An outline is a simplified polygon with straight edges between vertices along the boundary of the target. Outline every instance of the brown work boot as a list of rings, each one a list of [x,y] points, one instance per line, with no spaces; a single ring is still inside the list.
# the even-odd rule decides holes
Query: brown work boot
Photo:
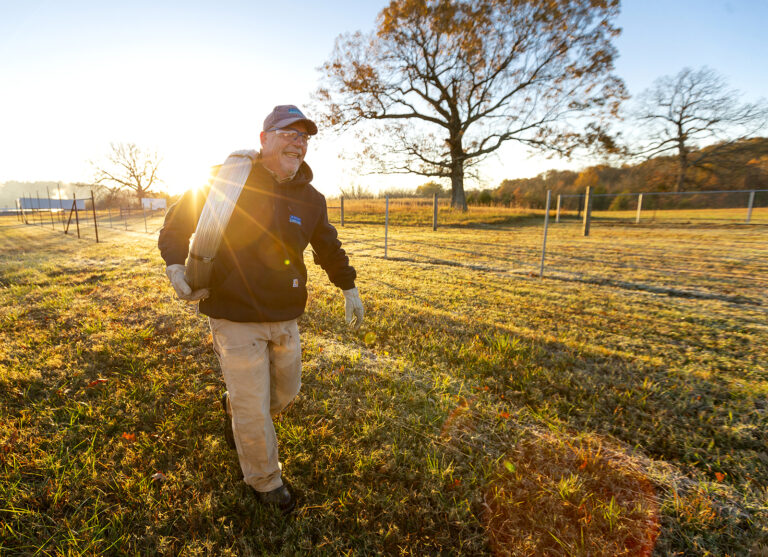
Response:
[[[288,486],[284,484],[277,488],[268,492],[260,492],[254,490],[257,500],[262,504],[268,506],[273,506],[280,510],[283,514],[287,515],[293,511],[296,505],[296,500]]]

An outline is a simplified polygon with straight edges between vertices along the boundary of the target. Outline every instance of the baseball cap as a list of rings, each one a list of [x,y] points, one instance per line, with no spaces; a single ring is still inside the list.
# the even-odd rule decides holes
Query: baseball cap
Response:
[[[307,125],[307,130],[310,135],[315,135],[318,131],[316,124],[305,116],[295,105],[277,105],[273,110],[264,120],[263,131],[268,131],[286,127],[297,122],[303,122]]]

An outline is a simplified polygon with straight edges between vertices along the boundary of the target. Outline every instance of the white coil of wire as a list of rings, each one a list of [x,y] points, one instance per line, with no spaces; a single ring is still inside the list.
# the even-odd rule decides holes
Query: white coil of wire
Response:
[[[216,173],[194,234],[191,239],[186,269],[186,278],[193,291],[209,286],[213,263],[234,208],[257,156],[257,151],[244,150],[231,153]]]

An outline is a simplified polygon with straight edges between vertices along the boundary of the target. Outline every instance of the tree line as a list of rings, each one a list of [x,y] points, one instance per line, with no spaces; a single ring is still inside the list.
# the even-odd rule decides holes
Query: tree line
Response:
[[[560,170],[549,170],[533,178],[505,179],[497,187],[470,191],[466,195],[469,203],[483,205],[498,204],[527,208],[544,208],[547,190],[551,190],[554,194],[583,194],[588,185],[595,194],[614,194],[652,192],[677,192],[679,173],[679,161],[676,155],[654,157],[638,163],[615,166],[605,164],[590,166],[580,171]],[[752,138],[726,144],[717,144],[689,151],[689,156],[703,162],[687,170],[685,191],[720,191],[768,189],[768,138]],[[637,201],[631,196],[617,196],[612,198],[596,199],[596,209],[630,209]],[[696,197],[681,197],[667,203],[688,204],[695,203]],[[717,199],[727,205],[730,196],[722,195]],[[710,205],[714,202],[710,197],[708,201]]]

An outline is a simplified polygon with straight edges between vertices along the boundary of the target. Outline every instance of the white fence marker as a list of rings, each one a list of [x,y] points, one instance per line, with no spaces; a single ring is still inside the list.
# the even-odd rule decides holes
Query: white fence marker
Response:
[[[753,208],[755,195],[755,191],[754,190],[750,191],[748,206],[748,209],[746,221],[747,225],[750,222]]]
[[[388,230],[389,208],[389,195],[385,195],[385,227],[384,250],[384,258],[387,258],[388,242]]]
[[[640,193],[638,197],[637,210],[636,215],[636,219],[635,224],[639,224],[640,220],[642,207],[643,197],[643,193]]]
[[[587,185],[586,190],[584,206],[583,232],[583,236],[589,236],[591,218],[592,200],[591,187]]]
[[[432,230],[435,231],[437,230],[438,204],[438,194],[434,192],[433,205],[433,223]]]
[[[548,220],[550,208],[551,194],[551,190],[547,190],[546,207],[545,211],[544,230],[542,249],[541,263],[540,268],[540,278],[544,277],[543,276],[544,264],[545,259],[548,224]]]

